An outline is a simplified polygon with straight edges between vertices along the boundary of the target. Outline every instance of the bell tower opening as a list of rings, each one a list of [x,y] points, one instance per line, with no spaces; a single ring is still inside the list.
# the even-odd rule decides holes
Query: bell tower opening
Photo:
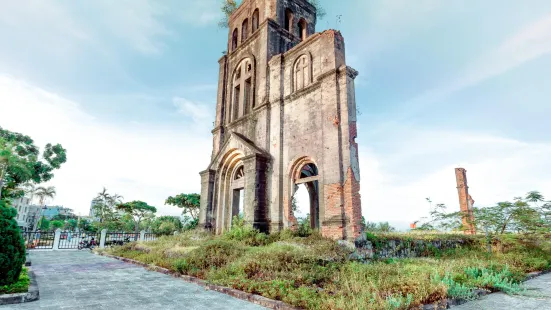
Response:
[[[310,223],[310,227],[314,230],[320,228],[319,217],[319,181],[318,170],[315,164],[311,163],[308,163],[301,168],[299,178],[295,180],[293,199],[293,203],[296,203],[294,214],[297,219],[301,220],[305,220],[309,219]]]

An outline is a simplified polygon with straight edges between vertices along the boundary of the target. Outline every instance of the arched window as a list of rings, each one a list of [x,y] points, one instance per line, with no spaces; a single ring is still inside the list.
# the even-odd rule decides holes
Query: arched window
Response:
[[[252,33],[253,33],[258,29],[259,25],[259,9],[256,9],[253,14],[252,19]]]
[[[236,68],[232,81],[232,92],[231,109],[229,121],[234,121],[247,114],[254,105],[253,81],[252,83],[254,68],[253,69],[254,64],[251,59],[247,58],[247,59],[242,60]]]
[[[303,55],[298,58],[295,64],[294,71],[294,91],[300,90],[309,85],[311,80],[310,73],[310,63],[308,55]]]
[[[305,19],[301,19],[298,24],[299,30],[299,35],[302,41],[306,39],[308,35],[307,30],[307,23]]]
[[[237,28],[233,31],[232,38],[232,51],[236,49],[238,45],[238,30]]]
[[[286,9],[285,14],[285,29],[290,32],[292,32],[293,18],[293,13],[290,9]]]
[[[242,24],[242,35],[241,42],[245,42],[248,37],[248,19],[245,19]]]

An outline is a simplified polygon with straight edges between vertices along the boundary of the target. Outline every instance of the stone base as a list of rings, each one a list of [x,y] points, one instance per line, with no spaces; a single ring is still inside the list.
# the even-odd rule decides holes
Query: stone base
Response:
[[[35,301],[39,299],[39,291],[34,272],[28,269],[28,275],[30,279],[30,283],[29,287],[28,292],[24,293],[8,294],[0,295],[0,305],[15,304]]]

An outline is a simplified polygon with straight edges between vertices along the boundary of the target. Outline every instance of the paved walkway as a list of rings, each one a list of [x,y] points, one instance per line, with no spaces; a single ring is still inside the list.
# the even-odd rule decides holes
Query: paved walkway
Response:
[[[37,251],[31,252],[32,268],[37,276],[37,280],[40,292],[40,300],[33,302],[16,305],[0,306],[0,310],[14,310],[33,309],[37,310],[72,309],[145,309],[149,310],[164,309],[234,309],[244,310],[265,308],[213,291],[207,291],[201,287],[160,273],[149,271],[140,267],[109,258],[92,254],[88,250],[81,251],[72,250],[68,251]]]
[[[528,289],[528,294],[538,295],[539,297],[510,296],[503,293],[496,293],[488,295],[478,300],[455,307],[451,309],[464,310],[499,310],[503,309],[526,310],[530,309],[545,310],[551,310],[551,273],[546,274],[528,281],[525,284]]]

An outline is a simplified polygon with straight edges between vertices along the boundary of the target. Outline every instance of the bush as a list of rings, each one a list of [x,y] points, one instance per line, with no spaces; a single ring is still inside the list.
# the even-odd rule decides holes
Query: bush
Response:
[[[11,294],[28,292],[28,290],[30,283],[30,279],[28,275],[28,272],[26,268],[23,268],[22,270],[18,281],[10,285],[6,285],[0,286],[0,294]]]
[[[26,257],[24,241],[16,222],[15,217],[17,213],[15,209],[10,207],[8,203],[4,200],[0,200],[0,286],[10,285],[18,281],[24,262],[25,264]]]

